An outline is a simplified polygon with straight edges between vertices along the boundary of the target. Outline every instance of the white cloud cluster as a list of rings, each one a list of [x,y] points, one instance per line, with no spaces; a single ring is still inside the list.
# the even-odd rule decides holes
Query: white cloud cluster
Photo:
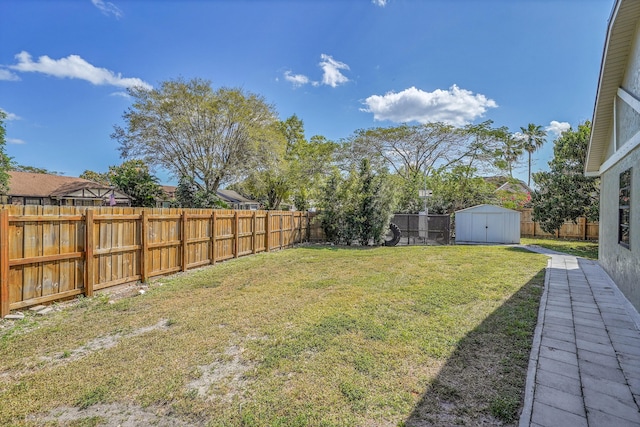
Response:
[[[92,4],[100,10],[105,16],[113,15],[116,19],[120,19],[123,15],[122,11],[114,4],[110,2],[106,2],[102,0],[91,0]]]
[[[20,80],[19,76],[18,76],[10,71],[9,70],[0,68],[0,81],[4,80],[5,81],[16,81]]]
[[[33,61],[31,55],[27,52],[23,51],[16,55],[18,62],[16,65],[9,66],[10,69],[21,72],[37,72],[61,78],[68,78],[85,80],[95,85],[109,85],[119,87],[128,88],[138,86],[148,90],[152,89],[151,85],[138,78],[125,78],[119,73],[115,73],[107,69],[96,67],[77,55],[69,55],[68,57],[55,60],[45,55],[38,58],[36,62]]]
[[[310,83],[310,79],[306,76],[302,74],[294,74],[290,71],[286,71],[284,74],[285,81],[286,80],[290,82],[296,87],[302,86],[307,84]]]
[[[570,129],[571,125],[567,122],[565,122],[551,121],[549,127],[548,125],[545,129],[548,134],[552,134],[556,136],[556,137],[561,135],[564,132]]]
[[[341,70],[348,70],[350,69],[348,65],[342,62],[334,60],[331,56],[322,53],[321,58],[320,66],[323,70],[323,74],[322,83],[335,88],[339,85],[347,83],[350,80],[339,71]]]
[[[294,87],[298,87],[310,84],[314,86],[325,85],[330,86],[334,88],[350,81],[340,70],[350,70],[348,64],[335,60],[332,56],[325,54],[321,54],[321,60],[319,64],[323,71],[322,81],[317,81],[311,80],[309,77],[303,74],[295,74],[290,71],[286,71],[284,74],[284,79],[293,84]]]
[[[6,141],[7,143],[12,144],[19,145],[27,143],[23,140],[16,138],[7,138]]]
[[[372,3],[378,6],[382,7],[386,6],[387,2],[387,0],[372,0]]]
[[[397,93],[391,92],[384,95],[372,95],[363,102],[368,107],[360,110],[366,112],[373,113],[374,119],[379,121],[388,120],[398,123],[402,123],[415,121],[420,123],[435,122],[443,122],[458,126],[465,125],[482,116],[490,108],[496,108],[498,103],[481,94],[474,94],[470,90],[460,89],[456,84],[445,90],[437,89],[432,92],[426,92],[414,87],[409,88]]]

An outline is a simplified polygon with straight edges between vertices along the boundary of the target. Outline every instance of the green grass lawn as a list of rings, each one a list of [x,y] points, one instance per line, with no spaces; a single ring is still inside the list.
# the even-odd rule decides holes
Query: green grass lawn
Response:
[[[83,300],[43,318],[29,315],[22,321],[0,321],[0,425],[117,425],[127,417],[146,420],[143,424],[234,426],[356,426],[515,424],[520,406],[547,258],[521,249],[495,246],[404,247],[363,249],[311,246],[242,258],[204,269],[155,280],[145,294],[111,301],[107,294]]]
[[[549,239],[547,238],[521,238],[521,244],[526,245],[535,245],[556,251],[590,259],[597,260],[598,258],[598,242],[575,240]]]

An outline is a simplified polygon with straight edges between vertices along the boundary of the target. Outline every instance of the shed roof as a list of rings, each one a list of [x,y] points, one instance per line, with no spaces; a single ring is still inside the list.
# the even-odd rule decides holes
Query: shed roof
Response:
[[[640,18],[640,2],[633,0],[616,0],[609,21],[601,64],[598,86],[593,115],[591,135],[585,166],[585,174],[597,174],[605,158],[609,142],[610,131],[613,121],[615,97],[624,77],[630,51],[633,43],[637,25]]]
[[[519,214],[519,211],[509,209],[499,206],[487,204],[482,204],[456,211],[455,214],[462,213],[470,213],[474,212],[485,213],[515,213]]]

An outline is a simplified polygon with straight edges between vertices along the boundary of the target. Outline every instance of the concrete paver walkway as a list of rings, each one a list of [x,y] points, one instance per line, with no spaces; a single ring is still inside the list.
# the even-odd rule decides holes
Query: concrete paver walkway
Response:
[[[543,248],[527,248],[550,256],[528,372],[524,408],[520,420],[520,427],[585,426],[640,426],[640,317],[597,262],[541,249]]]

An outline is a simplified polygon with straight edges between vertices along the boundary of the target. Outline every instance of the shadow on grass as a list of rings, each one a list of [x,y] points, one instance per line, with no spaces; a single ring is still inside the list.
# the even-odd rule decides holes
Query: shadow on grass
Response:
[[[493,425],[516,425],[522,406],[529,358],[544,281],[545,270],[540,270],[536,276],[462,339],[437,376],[431,381],[421,399],[405,422],[404,426]]]

